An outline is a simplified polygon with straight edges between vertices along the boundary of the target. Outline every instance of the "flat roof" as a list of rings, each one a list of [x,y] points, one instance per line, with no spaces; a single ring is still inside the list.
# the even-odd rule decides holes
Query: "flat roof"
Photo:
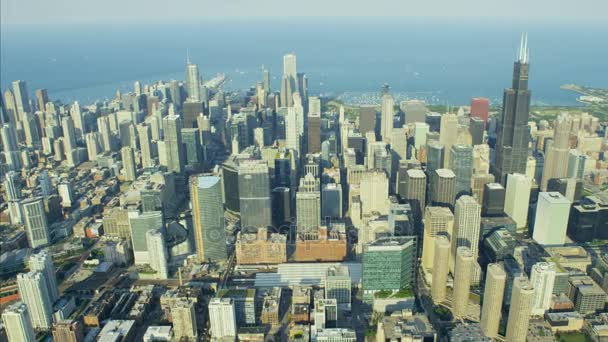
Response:
[[[540,191],[539,196],[540,197],[547,202],[554,204],[571,204],[571,202],[559,192],[541,192]]]

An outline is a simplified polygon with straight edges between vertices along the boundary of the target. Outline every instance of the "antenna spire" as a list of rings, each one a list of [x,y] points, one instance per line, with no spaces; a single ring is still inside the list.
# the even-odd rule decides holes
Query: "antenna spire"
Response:
[[[525,63],[525,64],[529,63],[529,55],[528,40],[527,33],[522,33],[521,42],[520,40],[519,58],[519,62],[521,63]]]
[[[190,64],[190,61],[189,48],[187,48],[187,64]]]

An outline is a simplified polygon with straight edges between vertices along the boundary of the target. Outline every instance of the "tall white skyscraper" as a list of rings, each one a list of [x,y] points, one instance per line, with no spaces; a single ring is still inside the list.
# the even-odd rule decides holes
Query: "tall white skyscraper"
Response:
[[[153,155],[152,151],[151,136],[151,131],[149,123],[143,123],[139,125],[138,124],[137,129],[139,138],[140,152],[141,150],[142,168],[153,167],[154,163],[152,159]]]
[[[495,338],[498,334],[499,327],[501,318],[502,306],[506,281],[506,273],[502,264],[498,263],[488,264],[484,290],[482,310],[481,315],[481,327],[484,335],[491,338]]]
[[[169,115],[163,118],[163,126],[166,160],[168,170],[173,172],[180,173],[184,171],[184,159],[183,146],[181,132],[183,126],[181,118],[179,115]]]
[[[137,177],[135,164],[135,160],[133,150],[131,147],[126,146],[121,149],[121,156],[123,165],[123,169],[124,179],[127,181],[134,181]]]
[[[452,245],[452,260],[456,261],[456,254],[458,247],[468,247],[475,261],[477,260],[478,254],[479,237],[480,231],[481,207],[472,196],[464,195],[457,200],[455,205],[454,224],[454,232],[451,239]]]
[[[532,180],[529,176],[522,174],[515,173],[507,175],[507,185],[505,197],[504,212],[517,223],[517,229],[527,227],[527,219],[529,207],[529,201],[532,184]]]
[[[85,132],[84,119],[82,111],[79,104],[76,100],[71,107],[69,112],[73,122],[75,134],[77,140],[82,139]]]
[[[541,192],[539,195],[537,205],[533,233],[533,239],[538,243],[542,245],[564,245],[566,238],[566,233],[569,217],[571,202],[559,192]]]
[[[26,82],[21,80],[17,80],[12,82],[12,85],[14,98],[16,105],[18,113],[22,120],[25,116],[25,113],[30,113],[29,98],[28,92]]]
[[[530,282],[534,288],[535,291],[532,309],[532,315],[541,316],[550,308],[556,274],[556,265],[552,262],[538,262],[532,266],[530,274]]]
[[[439,141],[444,147],[444,161],[443,165],[447,166],[450,165],[451,151],[453,145],[456,144],[458,136],[458,116],[455,114],[447,113],[441,116],[440,127],[440,134]]]
[[[50,234],[42,197],[35,197],[33,198],[29,198],[21,201],[21,206],[29,244],[31,248],[36,248],[50,244]]]
[[[554,134],[552,143],[549,147],[546,156],[543,168],[542,178],[540,187],[541,191],[546,191],[549,180],[553,178],[562,178],[567,176],[568,172],[568,165],[570,146],[570,132],[572,125],[572,119],[568,113],[561,113],[555,121],[554,128]]]
[[[5,176],[4,184],[4,188],[6,193],[7,199],[10,201],[15,201],[21,199],[21,191],[20,178],[18,173],[14,171],[9,171]]]
[[[45,276],[40,272],[30,271],[32,272],[19,274],[17,276],[17,283],[20,296],[27,306],[30,314],[32,325],[35,328],[49,330],[52,326],[52,314],[53,312],[52,301],[50,297],[46,283]]]
[[[192,102],[201,102],[201,91],[200,76],[198,66],[188,61],[186,68],[186,88],[188,94],[187,101]]]
[[[469,248],[461,245],[456,251],[455,264],[454,283],[452,305],[452,313],[455,318],[462,318],[466,316],[468,311],[468,307],[471,281],[475,260]]]
[[[97,157],[97,156],[101,151],[101,147],[99,143],[100,137],[99,133],[97,132],[91,132],[84,135],[85,144],[87,149],[88,160],[91,161],[96,161]]]
[[[382,141],[388,144],[391,144],[393,126],[394,112],[394,99],[391,94],[386,94],[382,96],[381,115],[381,132]]]
[[[296,55],[293,53],[288,53],[283,56],[283,74],[286,75],[293,77],[295,79],[297,76],[296,59]]]
[[[528,280],[525,276],[520,276],[513,280],[511,299],[508,320],[507,319],[506,341],[513,342],[525,342],[528,333],[529,323],[535,290]]]
[[[388,200],[388,177],[384,171],[376,170],[366,172],[361,176],[360,187],[360,197],[362,208],[362,216],[376,212],[382,215],[387,215],[389,210],[390,204]]]
[[[156,271],[156,279],[168,279],[168,269],[167,264],[168,256],[166,244],[164,235],[162,229],[148,230],[146,234],[148,253],[149,263],[150,267]]]
[[[214,298],[210,300],[208,307],[209,311],[209,315],[211,338],[218,339],[229,337],[235,338],[237,336],[236,317],[234,302],[232,298]]]
[[[45,279],[51,302],[55,302],[59,298],[59,294],[56,277],[55,268],[51,256],[47,250],[43,250],[36,254],[31,255],[29,261],[29,267],[31,271],[37,271],[42,273]]]
[[[298,116],[299,112],[293,107],[289,107],[288,110],[287,115],[285,118],[286,142],[286,148],[291,149],[295,151],[300,155],[301,147],[300,131],[299,124],[299,120]]]
[[[27,305],[22,302],[17,302],[6,307],[2,313],[2,320],[9,342],[36,342],[35,333],[33,329]]]

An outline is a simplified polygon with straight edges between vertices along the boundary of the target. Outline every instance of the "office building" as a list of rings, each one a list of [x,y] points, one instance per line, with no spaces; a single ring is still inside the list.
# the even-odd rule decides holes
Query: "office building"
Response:
[[[182,120],[179,115],[171,115],[171,114],[163,118],[163,124],[164,140],[167,169],[171,172],[179,173],[183,172],[185,163],[184,160],[183,145],[181,131],[183,127]]]
[[[451,244],[448,237],[445,235],[440,235],[435,238],[433,267],[432,269],[432,273],[431,296],[434,303],[438,304],[445,301],[447,292],[447,284],[449,269],[449,263]]]
[[[292,201],[291,196],[290,189],[287,187],[277,187],[272,190],[272,218],[274,227],[279,227],[291,221],[292,216],[291,201]]]
[[[383,142],[389,144],[391,143],[394,117],[394,98],[390,94],[386,94],[382,96],[381,117],[381,125],[380,134]]]
[[[129,182],[135,181],[137,176],[136,171],[134,153],[131,147],[126,146],[121,149],[121,155],[123,166],[123,172],[125,181],[131,181]]]
[[[585,242],[590,242],[595,239],[600,240],[604,240],[608,239],[608,202],[597,197],[593,196],[589,196],[582,199],[580,203],[574,205],[572,208],[568,225],[568,236],[575,241],[580,243]]]
[[[538,197],[533,233],[533,239],[538,243],[542,245],[563,245],[566,240],[566,234],[569,217],[571,202],[558,192],[541,192]]]
[[[482,120],[485,126],[486,122],[487,124],[490,103],[489,99],[485,98],[473,98],[471,101],[471,112],[470,114],[471,118],[477,118]]]
[[[29,103],[29,97],[26,82],[21,80],[17,80],[12,82],[12,84],[14,100],[19,117],[23,119],[26,113],[30,113],[31,109]]]
[[[250,326],[256,324],[256,302],[260,301],[256,297],[256,290],[251,288],[247,289],[224,289],[218,290],[216,297],[219,298],[228,298],[232,300],[234,304],[237,323],[238,326]]]
[[[574,309],[581,314],[585,315],[597,312],[601,310],[604,310],[607,297],[606,292],[588,276],[582,275],[580,276],[571,276],[569,280],[569,291],[568,295],[570,299],[574,304]]]
[[[296,194],[296,201],[297,233],[304,233],[316,231],[321,224],[321,197],[319,191],[298,191]]]
[[[461,246],[457,248],[455,255],[455,262],[454,283],[452,303],[452,313],[455,319],[462,319],[467,316],[470,291],[471,279],[473,275],[473,271],[475,260],[474,256],[469,248],[464,246]]]
[[[587,158],[587,155],[575,149],[569,150],[567,178],[583,179],[585,172],[585,166]],[[608,132],[608,129],[605,131]]]
[[[450,165],[450,169],[455,173],[455,192],[457,196],[463,194],[471,194],[471,183],[473,159],[473,150],[471,146],[460,144],[456,144],[451,147]]]
[[[30,198],[21,201],[21,211],[23,214],[24,220],[29,246],[34,249],[40,247],[50,244],[51,238],[42,197],[36,197]]]
[[[471,142],[473,146],[484,144],[485,139],[484,138],[484,129],[485,123],[482,119],[471,117],[469,123],[469,132],[471,136]]]
[[[427,186],[425,173],[419,169],[409,169],[406,173],[406,186],[404,199],[409,202],[412,208],[416,219],[420,219],[425,211],[426,205],[426,186]]]
[[[198,336],[197,327],[198,326],[197,321],[195,305],[196,304],[192,299],[180,298],[170,306],[170,310],[172,321],[174,338],[179,340],[183,338],[196,341]]]
[[[330,266],[326,271],[324,280],[325,294],[325,299],[335,299],[339,308],[347,310],[350,310],[351,304],[351,280],[348,267],[344,266]]]
[[[373,106],[362,106],[359,110],[360,114],[359,119],[359,131],[362,136],[364,136],[369,132],[375,133],[376,129],[376,108]]]
[[[457,143],[458,131],[458,118],[456,114],[447,113],[441,116],[440,129],[440,136],[439,143],[443,145],[445,149],[443,165],[447,167],[448,166],[452,165],[450,161],[452,156],[451,154],[452,146]]]
[[[193,176],[190,181],[190,192],[193,216],[194,233],[197,255],[200,260],[222,260],[227,257],[226,240],[224,225],[225,220],[222,199],[221,178],[216,176]]]
[[[198,68],[197,64],[191,63],[188,59],[186,67],[186,81],[187,101],[192,102],[198,102],[202,100],[201,93],[201,85],[200,83],[201,79]]]
[[[419,123],[424,123],[426,119],[426,115],[428,111],[425,101],[415,100],[409,100],[407,101],[402,101],[400,104],[400,109],[405,115],[405,124],[416,123],[421,122]]]
[[[231,338],[232,340],[236,339],[237,334],[236,315],[234,301],[230,298],[212,298],[209,303],[208,308],[209,312],[210,330],[211,337],[214,339]]]
[[[484,335],[490,338],[495,338],[498,334],[501,317],[503,298],[506,281],[506,274],[502,264],[496,263],[487,265],[486,280],[484,289],[481,316],[481,327]]]
[[[519,57],[514,64],[512,83],[512,87],[504,90],[501,122],[498,126],[497,130],[496,153],[494,169],[494,173],[496,177],[496,181],[505,184],[508,175],[514,173],[525,174],[528,155],[528,145],[530,140],[528,123],[531,93],[528,88],[529,66],[529,52],[527,44],[527,36],[523,34],[520,46]]]
[[[308,116],[307,149],[308,153],[321,153],[321,112],[310,112],[309,110]],[[318,98],[315,99],[319,100]]]
[[[267,227],[259,227],[256,233],[246,233],[242,231],[238,233],[235,248],[237,264],[241,265],[248,264],[277,264],[287,262],[287,243],[286,236],[278,233],[269,233]]]
[[[333,183],[329,183],[322,186],[321,195],[321,216],[324,221],[329,218],[337,219],[342,218],[343,213],[342,204],[342,188],[340,184]]]
[[[433,187],[431,195],[432,206],[443,206],[453,208],[456,195],[456,187],[455,189],[456,176],[452,170],[448,169],[437,169],[433,175]]]
[[[35,333],[32,324],[28,308],[28,306],[22,302],[16,302],[6,307],[2,313],[2,320],[7,337],[9,342],[36,342]]]
[[[424,270],[432,270],[435,257],[435,253],[434,248],[435,244],[435,240],[438,236],[443,235],[451,237],[453,233],[454,223],[454,216],[450,210],[450,209],[443,207],[427,207],[425,211],[424,223],[423,242],[421,262]]]
[[[168,265],[167,267],[168,257],[167,248],[164,235],[162,229],[156,229],[154,230],[148,230],[146,234],[148,253],[149,265],[156,272],[155,277],[157,279],[168,279]]]
[[[84,329],[83,325],[80,320],[66,320],[57,322],[53,326],[52,333],[54,341],[63,342],[80,342],[84,341]]]
[[[372,299],[377,291],[391,291],[395,292],[403,289],[410,288],[415,280],[417,253],[417,242],[415,237],[386,237],[380,238],[366,245],[363,254],[362,287],[364,298]]]
[[[478,256],[478,249],[480,233],[480,221],[481,207],[473,197],[465,195],[461,197],[456,201],[454,217],[454,231],[451,237],[452,247],[452,260],[456,260],[457,254],[457,249],[460,247],[468,247],[475,262]]]
[[[533,302],[535,292],[534,288],[525,276],[516,276],[512,282],[512,289],[509,313],[507,322],[506,339],[508,341],[525,342],[526,340]]]
[[[201,131],[197,128],[182,128],[182,139],[184,147],[185,162],[188,167],[198,171],[201,167],[203,162],[203,148],[200,141],[201,137]]]
[[[34,329],[50,330],[52,325],[53,304],[50,297],[44,274],[41,272],[31,271],[28,273],[22,273],[17,275],[17,284],[20,297],[27,306],[29,312],[32,325]]]
[[[270,186],[269,171],[266,162],[250,160],[241,162],[238,169],[238,184],[240,200],[241,227],[265,227],[271,225],[271,205]]]
[[[47,288],[51,302],[55,302],[59,298],[59,294],[54,264],[51,256],[47,250],[43,250],[36,254],[32,254],[29,259],[29,267],[30,271],[34,271],[41,272],[45,279]]]
[[[502,216],[504,214],[505,188],[499,183],[489,183],[484,186],[484,190],[482,211],[482,215],[486,217],[498,216]]]
[[[164,224],[162,212],[158,211],[153,211],[141,213],[134,211],[128,211],[131,242],[135,264],[150,264],[150,259],[147,235],[148,231],[153,230],[162,229]]]
[[[540,187],[540,191],[548,191],[547,186],[550,179],[567,177],[568,173],[568,167],[570,151],[570,132],[572,125],[572,119],[568,113],[561,113],[554,122],[554,132],[552,144],[550,144],[546,153],[541,182]]]
[[[546,311],[550,308],[556,274],[556,265],[552,262],[538,262],[533,265],[530,274],[530,282],[535,290],[532,308],[532,315],[539,316],[543,316]]]
[[[516,222],[518,229],[527,227],[527,222],[532,182],[531,178],[524,174],[515,173],[507,175],[507,186],[505,194],[504,212]]]
[[[388,214],[389,202],[388,203],[389,184],[389,180],[385,172],[380,170],[373,170],[366,172],[361,176],[360,187],[360,197],[362,209],[362,216],[373,213],[377,213],[381,215],[385,215]]]

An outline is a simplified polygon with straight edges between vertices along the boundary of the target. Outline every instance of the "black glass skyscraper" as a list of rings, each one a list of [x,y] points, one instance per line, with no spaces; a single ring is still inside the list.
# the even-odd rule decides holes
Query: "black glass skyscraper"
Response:
[[[502,117],[497,129],[496,160],[494,167],[494,173],[497,180],[504,184],[509,173],[518,173],[525,174],[528,153],[529,135],[528,121],[529,115],[531,93],[528,87],[529,61],[529,53],[527,45],[527,37],[524,33],[521,40],[519,56],[518,60],[514,63],[514,67],[512,88],[505,89],[503,99]]]

